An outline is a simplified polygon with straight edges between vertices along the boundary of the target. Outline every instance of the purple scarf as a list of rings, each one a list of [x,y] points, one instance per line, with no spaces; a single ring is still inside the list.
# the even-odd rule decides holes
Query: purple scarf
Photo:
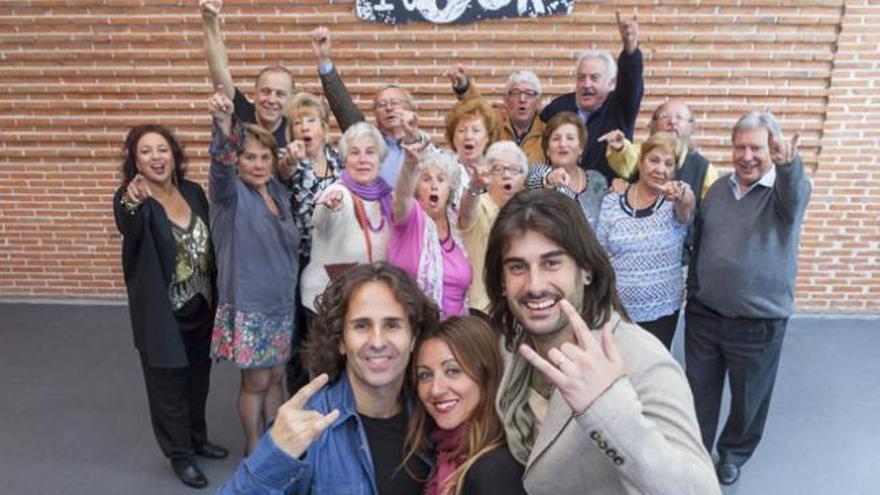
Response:
[[[453,458],[452,454],[466,440],[470,427],[470,423],[465,422],[451,430],[446,430],[436,427],[429,435],[433,443],[437,456],[437,461],[428,478],[424,491],[424,495],[445,495],[450,493],[453,472],[467,460],[463,457]]]
[[[393,190],[381,177],[377,177],[371,184],[361,184],[352,179],[346,170],[343,170],[341,176],[341,182],[353,193],[365,201],[374,201],[379,200],[381,213],[390,226],[393,219],[392,218],[392,194]]]

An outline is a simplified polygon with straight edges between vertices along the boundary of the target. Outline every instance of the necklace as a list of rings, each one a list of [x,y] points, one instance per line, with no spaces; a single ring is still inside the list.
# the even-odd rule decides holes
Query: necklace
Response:
[[[632,203],[630,206],[630,211],[628,212],[633,218],[637,218],[637,212],[641,209],[645,208],[637,208],[640,204],[639,191],[638,183],[632,187],[633,194]],[[652,205],[650,205],[650,214],[647,216],[653,215],[661,205],[663,200],[663,196],[661,193],[654,201]]]
[[[451,253],[455,249],[456,245],[455,241],[451,235],[451,229],[447,218],[446,224],[447,222],[447,235],[444,239],[440,239],[440,245],[443,251],[447,253]],[[446,247],[447,243],[449,243],[449,248]]]

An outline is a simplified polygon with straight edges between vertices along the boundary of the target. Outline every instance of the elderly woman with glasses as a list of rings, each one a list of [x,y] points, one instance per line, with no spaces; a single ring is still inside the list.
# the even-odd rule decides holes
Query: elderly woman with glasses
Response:
[[[459,216],[459,225],[463,242],[475,276],[468,295],[470,307],[483,312],[488,312],[489,302],[482,276],[489,233],[500,210],[512,196],[524,188],[524,182],[528,167],[526,154],[512,141],[499,141],[489,146],[486,155],[486,173],[473,178],[469,187],[463,196]]]

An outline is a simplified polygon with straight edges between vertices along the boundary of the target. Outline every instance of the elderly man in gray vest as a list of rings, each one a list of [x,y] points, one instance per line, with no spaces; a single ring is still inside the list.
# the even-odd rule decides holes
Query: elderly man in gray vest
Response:
[[[739,119],[732,132],[734,173],[718,180],[708,191],[697,218],[694,255],[691,263],[686,312],[686,334],[685,355],[688,379],[694,395],[696,409],[705,447],[711,452],[716,435],[725,372],[729,378],[731,393],[730,414],[717,442],[718,460],[716,470],[720,483],[728,485],[737,481],[742,465],[750,458],[761,438],[768,411],[788,319],[793,311],[797,254],[802,223],[812,188],[797,151],[798,135],[786,143],[776,120],[771,113],[751,112]]]

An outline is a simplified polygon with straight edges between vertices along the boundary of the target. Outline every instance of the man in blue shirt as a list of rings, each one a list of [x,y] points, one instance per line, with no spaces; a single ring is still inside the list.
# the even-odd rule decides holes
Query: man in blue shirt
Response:
[[[305,364],[315,378],[280,408],[276,420],[252,454],[240,464],[232,479],[219,489],[218,494],[347,493],[409,495],[420,495],[429,470],[429,464],[422,458],[409,458],[405,469],[401,469],[408,411],[403,385],[413,345],[420,332],[435,326],[439,317],[438,308],[419,289],[415,281],[402,270],[382,262],[356,266],[330,284],[317,303],[317,316],[305,349]]]

